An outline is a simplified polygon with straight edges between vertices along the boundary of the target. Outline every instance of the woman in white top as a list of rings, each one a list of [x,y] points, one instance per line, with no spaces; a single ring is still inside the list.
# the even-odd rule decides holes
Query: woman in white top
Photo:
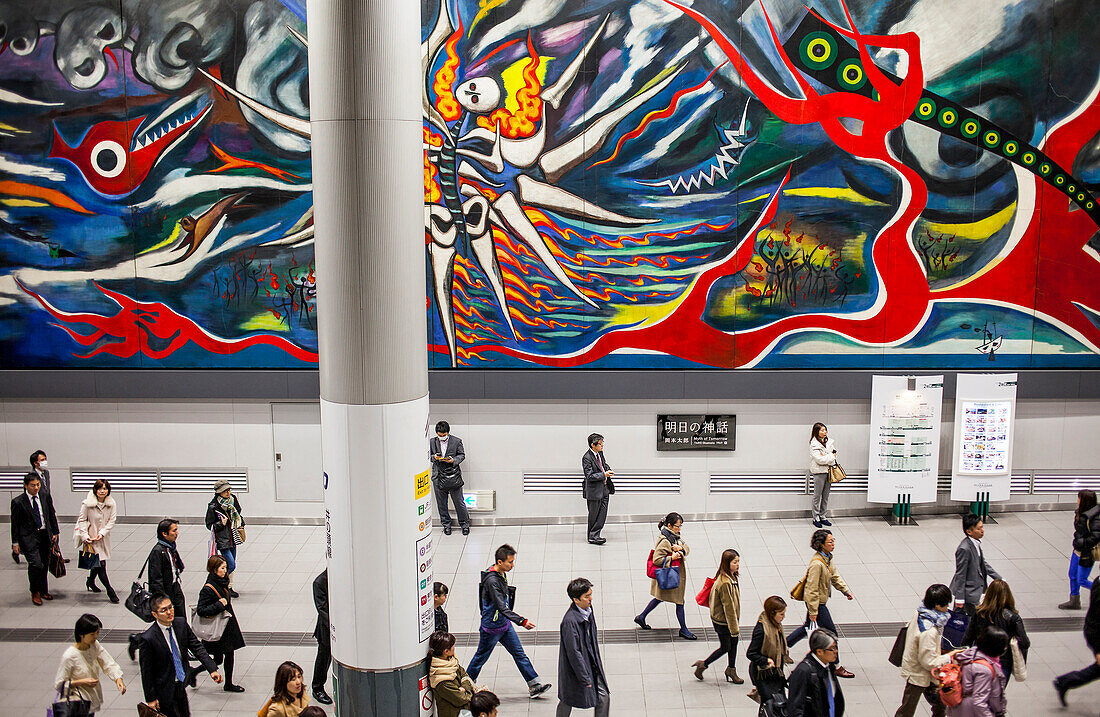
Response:
[[[84,614],[77,621],[75,627],[75,643],[64,651],[55,679],[56,688],[64,693],[64,683],[68,682],[70,687],[69,698],[75,700],[87,700],[91,702],[90,710],[92,714],[102,706],[103,695],[100,679],[101,672],[114,681],[120,694],[125,694],[127,688],[122,678],[123,672],[117,663],[98,641],[98,636],[103,623],[92,614]]]
[[[81,505],[74,531],[74,547],[79,551],[91,550],[99,556],[99,565],[90,571],[86,586],[89,592],[101,592],[95,583],[97,576],[102,583],[111,603],[118,603],[119,599],[109,582],[106,570],[106,563],[111,557],[111,544],[110,533],[116,523],[116,505],[114,499],[110,497],[111,489],[109,481],[99,478]]]
[[[829,467],[837,464],[835,444],[828,436],[828,429],[822,422],[817,422],[813,425],[810,443],[810,463],[809,472],[814,482],[814,490],[811,508],[813,524],[816,528],[833,525],[827,517],[828,503],[831,486],[828,476]]]

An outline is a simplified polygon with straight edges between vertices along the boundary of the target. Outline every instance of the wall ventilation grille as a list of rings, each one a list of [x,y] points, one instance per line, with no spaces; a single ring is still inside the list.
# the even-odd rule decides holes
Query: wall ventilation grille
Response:
[[[806,473],[786,475],[745,475],[711,474],[710,479],[710,493],[715,494],[742,493],[786,493],[805,494],[807,490],[807,478]]]
[[[70,483],[72,491],[81,494],[89,491],[98,479],[106,479],[111,483],[112,491],[137,492],[211,492],[215,481],[223,478],[229,481],[234,492],[248,492],[248,471],[244,468],[158,468],[107,467],[100,468],[74,467],[70,471]],[[0,467],[0,491],[23,491],[22,480],[27,471],[17,467]]]
[[[681,477],[679,472],[617,472],[613,480],[616,488],[616,495],[625,494],[679,494]],[[581,494],[583,478],[582,473],[560,473],[527,472],[523,474],[523,493],[538,493]]]

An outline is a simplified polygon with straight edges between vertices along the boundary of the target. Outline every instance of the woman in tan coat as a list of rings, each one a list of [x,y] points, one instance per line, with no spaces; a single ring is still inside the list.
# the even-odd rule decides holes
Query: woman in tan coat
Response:
[[[646,616],[662,602],[668,602],[676,605],[676,615],[680,626],[679,635],[684,640],[697,640],[696,636],[687,629],[684,608],[686,588],[686,565],[684,559],[690,550],[680,535],[684,518],[679,514],[674,512],[669,514],[658,524],[659,534],[653,553],[653,562],[658,567],[665,567],[666,562],[673,566],[678,559],[679,585],[671,589],[660,589],[655,579],[651,580],[651,594],[653,598],[643,611],[633,621],[643,630],[652,629],[645,621]]]
[[[303,709],[309,705],[310,699],[303,688],[303,671],[296,663],[288,660],[279,666],[276,674],[273,695],[261,709],[258,713],[258,717],[298,717]]]
[[[111,489],[109,481],[102,479],[97,479],[80,507],[74,531],[74,547],[81,552],[90,551],[98,555],[99,565],[91,570],[86,582],[87,591],[99,593],[100,591],[95,582],[98,576],[106,591],[110,603],[119,603],[119,598],[110,584],[106,569],[106,562],[111,558],[111,541],[110,534],[116,522],[116,505],[114,499],[110,497]]]
[[[739,553],[733,549],[726,549],[721,556],[719,567],[714,579],[709,598],[710,612],[712,624],[719,638],[720,647],[704,660],[693,663],[695,677],[699,680],[703,680],[703,673],[710,664],[718,660],[723,654],[727,655],[728,665],[724,673],[727,681],[736,684],[743,684],[744,680],[737,675],[735,665],[739,633],[740,602],[739,581]]]
[[[794,630],[787,638],[787,646],[791,647],[819,627],[829,629],[834,635],[838,634],[830,612],[826,604],[834,586],[849,600],[853,600],[855,596],[838,573],[833,557],[836,541],[831,531],[826,529],[814,530],[811,540],[811,547],[815,552],[810,561],[804,580],[804,592],[802,598],[807,606],[807,617],[802,626]],[[844,678],[853,678],[854,674],[838,664],[835,675]]]

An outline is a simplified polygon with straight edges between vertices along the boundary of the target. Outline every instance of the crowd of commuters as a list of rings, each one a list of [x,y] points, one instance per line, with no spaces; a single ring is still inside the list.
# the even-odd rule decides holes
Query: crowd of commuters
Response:
[[[1005,715],[1009,679],[1026,680],[1026,663],[1031,644],[1010,587],[984,556],[985,525],[979,516],[966,514],[950,584],[931,584],[900,634],[891,657],[905,683],[895,717],[913,717],[922,699],[935,717],[977,717]],[[188,619],[182,576],[186,568],[178,551],[179,521],[160,520],[146,563],[152,625],[130,638],[130,658],[138,660],[144,702],[168,717],[189,715],[187,691],[204,671],[227,692],[245,692],[234,680],[235,652],[246,646],[233,601],[240,597],[231,584],[246,529],[241,506],[227,481],[218,480],[206,512],[211,552],[206,564],[207,576]],[[792,588],[790,598],[805,603],[805,620],[788,634],[784,627],[789,602],[775,594],[764,600],[747,648],[749,696],[760,704],[761,715],[784,714],[793,717],[841,717],[846,709],[841,681],[857,675],[840,665],[840,637],[827,604],[834,588],[851,601],[856,597],[840,575],[835,555],[837,540],[828,527],[829,468],[837,465],[837,448],[820,422],[812,427],[810,473],[814,480],[810,558],[803,578]],[[450,591],[441,581],[434,584],[435,632],[429,637],[426,664],[438,716],[497,715],[500,698],[476,681],[498,643],[511,655],[533,699],[549,691],[525,652],[515,626],[533,631],[535,624],[515,611],[517,591],[508,581],[519,553],[509,544],[499,546],[480,580],[478,645],[465,669],[459,660],[445,607]],[[593,582],[577,577],[564,588],[568,602],[559,629],[557,716],[566,717],[575,709],[593,709],[598,717],[609,715],[611,699],[593,606]],[[45,452],[35,451],[20,494],[11,503],[12,555],[26,559],[32,603],[53,599],[46,576],[63,562]],[[1053,688],[1064,706],[1068,692],[1100,677],[1100,591],[1093,592],[1089,574],[1100,553],[1100,506],[1093,491],[1081,490],[1078,497],[1069,570],[1070,600],[1057,607],[1067,610],[1081,609],[1080,588],[1091,590],[1083,632],[1096,660],[1085,668],[1056,677]],[[292,661],[282,663],[258,717],[317,717],[325,712],[310,702],[333,703],[325,688],[331,661],[327,569],[313,580],[317,650],[310,691],[305,688],[304,671]],[[121,694],[126,692],[122,669],[98,641],[102,622],[87,613],[76,621],[73,644],[64,651],[55,679],[59,699],[84,701],[90,714],[103,705],[102,677],[112,680]],[[691,666],[699,681],[711,665],[725,657],[724,678],[737,686],[744,683],[736,668],[741,612],[740,553],[727,547],[696,601],[707,607],[719,647]],[[633,619],[641,630],[651,630],[645,618],[662,603],[674,604],[681,639],[697,640],[685,621],[689,547],[683,535],[683,517],[674,511],[659,522],[647,569],[651,570],[650,603]],[[106,574],[117,511],[108,480],[97,480],[80,506],[73,537],[90,592],[105,590],[110,603],[120,602]],[[453,501],[463,535],[470,531],[459,466],[465,457],[462,442],[442,420],[429,444],[436,498],[445,535],[452,532],[446,501]],[[604,437],[592,433],[582,460],[584,496],[588,502],[587,542],[600,546],[614,474],[603,454]],[[805,637],[809,647],[802,660],[793,659],[791,649]],[[956,619],[967,627],[949,640],[947,628]]]

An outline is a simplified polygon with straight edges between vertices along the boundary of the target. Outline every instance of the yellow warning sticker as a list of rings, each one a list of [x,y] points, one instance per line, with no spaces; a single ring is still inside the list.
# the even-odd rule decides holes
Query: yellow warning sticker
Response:
[[[415,496],[415,500],[419,500],[428,495],[430,491],[430,470],[426,470],[414,476]]]

